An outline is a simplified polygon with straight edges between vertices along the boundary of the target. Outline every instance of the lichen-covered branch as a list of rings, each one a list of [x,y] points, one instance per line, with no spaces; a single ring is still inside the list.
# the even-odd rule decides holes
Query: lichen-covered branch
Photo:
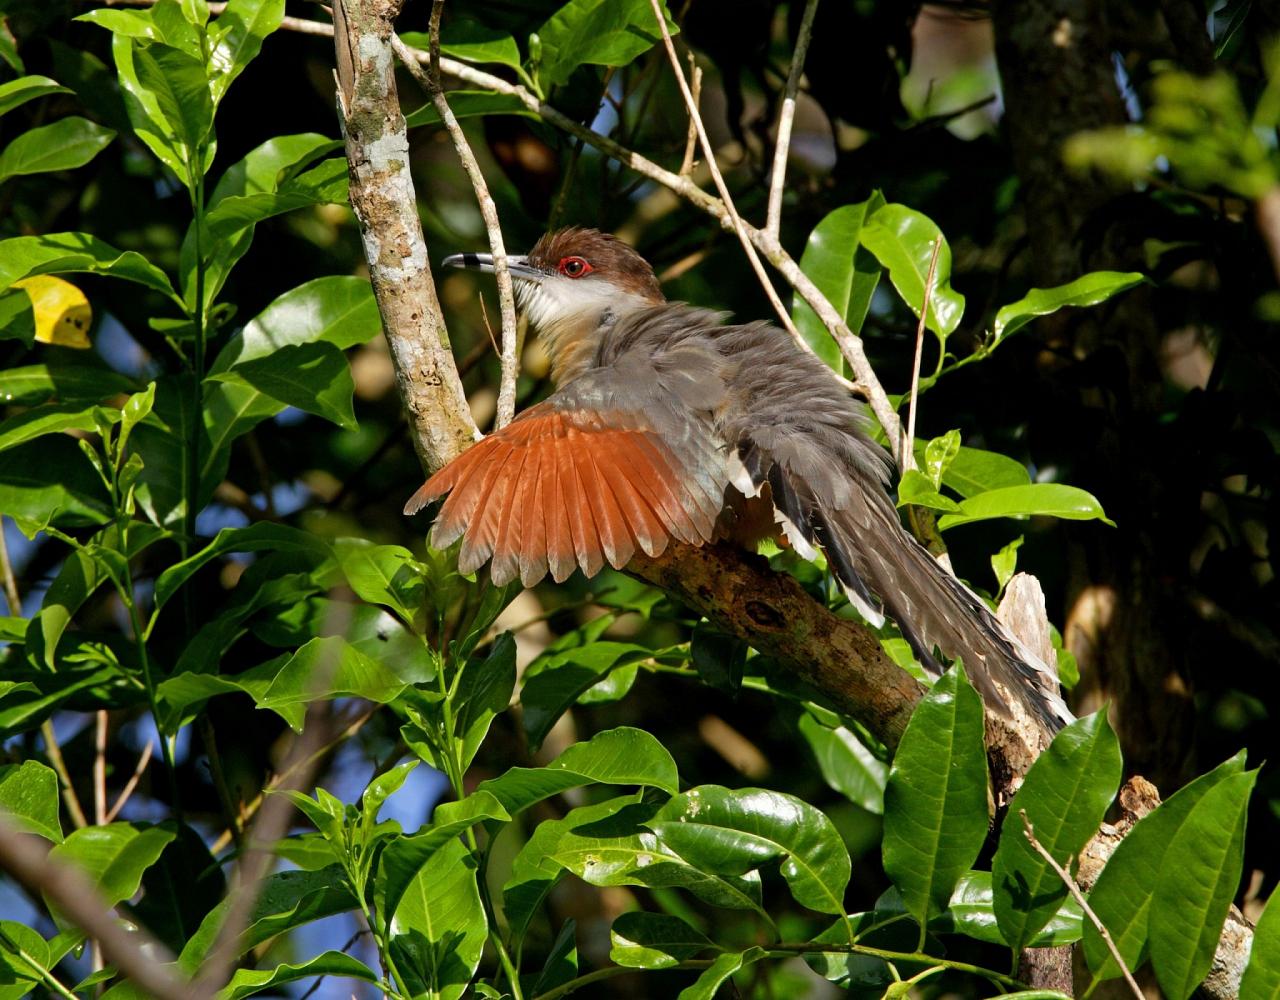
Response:
[[[408,137],[396,89],[392,48],[393,22],[400,9],[400,0],[339,0],[334,5],[334,32],[339,90],[338,97],[349,167],[351,204],[360,223],[366,258],[418,457],[426,469],[438,468],[478,436],[450,350],[447,332],[432,279],[410,171]]]

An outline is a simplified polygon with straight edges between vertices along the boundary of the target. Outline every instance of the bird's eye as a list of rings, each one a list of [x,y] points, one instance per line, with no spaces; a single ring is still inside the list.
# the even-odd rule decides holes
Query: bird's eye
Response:
[[[560,273],[571,278],[580,278],[591,272],[593,268],[585,259],[579,256],[570,256],[560,260],[558,267]]]

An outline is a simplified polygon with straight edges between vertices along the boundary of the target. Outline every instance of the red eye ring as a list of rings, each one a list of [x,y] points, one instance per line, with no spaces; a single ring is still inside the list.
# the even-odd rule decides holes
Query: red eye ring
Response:
[[[581,278],[595,270],[588,261],[579,256],[569,256],[561,259],[558,264],[558,273],[571,278]]]

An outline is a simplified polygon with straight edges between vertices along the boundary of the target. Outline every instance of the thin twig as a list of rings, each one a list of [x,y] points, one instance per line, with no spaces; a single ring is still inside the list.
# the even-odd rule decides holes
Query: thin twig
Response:
[[[1106,926],[1089,906],[1087,900],[1070,874],[1034,836],[1034,828],[1028,817],[1025,809],[1019,811],[1024,828],[1025,835],[1030,845],[1050,866],[1063,882],[1069,892],[1098,931],[1117,965],[1122,971],[1127,984],[1137,1000],[1145,1000],[1145,995],[1124,961]]]
[[[691,173],[694,166],[697,143],[697,132],[695,123],[691,115],[688,127],[685,149],[678,175],[685,178]],[[700,104],[702,77],[702,70],[697,64],[692,51],[689,55],[691,72],[693,101],[696,106]]]
[[[935,284],[937,264],[942,240],[941,235],[934,241],[924,289],[923,300],[916,332],[915,348],[909,399],[908,419],[901,447],[900,469],[905,472],[915,467],[914,446],[919,378],[921,366],[924,335]]]
[[[497,210],[480,167],[460,125],[449,106],[440,77],[440,20],[445,0],[433,0],[430,18],[430,46],[428,68],[425,72],[420,62],[397,35],[392,35],[392,46],[397,56],[431,99],[454,144],[457,155],[470,181],[486,227],[492,254],[499,297],[502,329],[501,374],[494,429],[504,427],[514,417],[518,359],[516,348],[517,331],[513,287]]]
[[[4,518],[0,515],[0,569],[3,575],[4,592],[11,616],[22,616],[21,603],[14,573],[8,552],[4,529]]]
[[[73,823],[78,829],[88,826],[88,820],[78,799],[69,772],[63,759],[59,742],[51,720],[46,719],[41,726],[41,733],[44,741],[46,755],[58,776],[63,799]]]
[[[92,767],[94,796],[93,800],[94,820],[95,825],[101,826],[106,824],[106,752],[109,720],[107,710],[98,710],[95,714],[94,762]],[[90,954],[90,968],[93,973],[99,972],[104,966],[101,944],[95,940],[91,943]]]
[[[812,31],[818,0],[808,0],[802,18],[779,116],[767,211],[766,232],[777,240],[779,236],[785,176],[798,90]]]
[[[767,274],[733,201],[716,160],[715,154],[667,26],[665,17],[659,0],[650,1],[671,64],[691,119],[696,129],[704,156],[731,222],[762,287],[784,327],[802,349],[812,354],[812,350],[799,333]]]
[[[96,888],[77,866],[50,861],[48,854],[50,846],[43,838],[18,831],[7,814],[0,813],[0,866],[36,896],[43,895],[91,939],[100,942],[105,958],[145,993],[163,1000],[192,1000],[203,995],[175,977],[166,965],[174,960],[166,948],[140,926],[126,927],[104,903]]]
[[[127,802],[135,790],[153,755],[153,743],[148,740],[144,745],[133,773],[106,814],[105,822],[109,823],[113,821]]]

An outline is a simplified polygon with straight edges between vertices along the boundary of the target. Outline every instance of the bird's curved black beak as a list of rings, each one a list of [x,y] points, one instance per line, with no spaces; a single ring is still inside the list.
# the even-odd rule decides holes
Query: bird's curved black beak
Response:
[[[442,266],[493,272],[495,268],[492,255],[487,253],[459,253],[443,258]],[[543,272],[529,264],[527,257],[522,255],[507,255],[507,267],[513,278],[541,282],[546,276]]]

